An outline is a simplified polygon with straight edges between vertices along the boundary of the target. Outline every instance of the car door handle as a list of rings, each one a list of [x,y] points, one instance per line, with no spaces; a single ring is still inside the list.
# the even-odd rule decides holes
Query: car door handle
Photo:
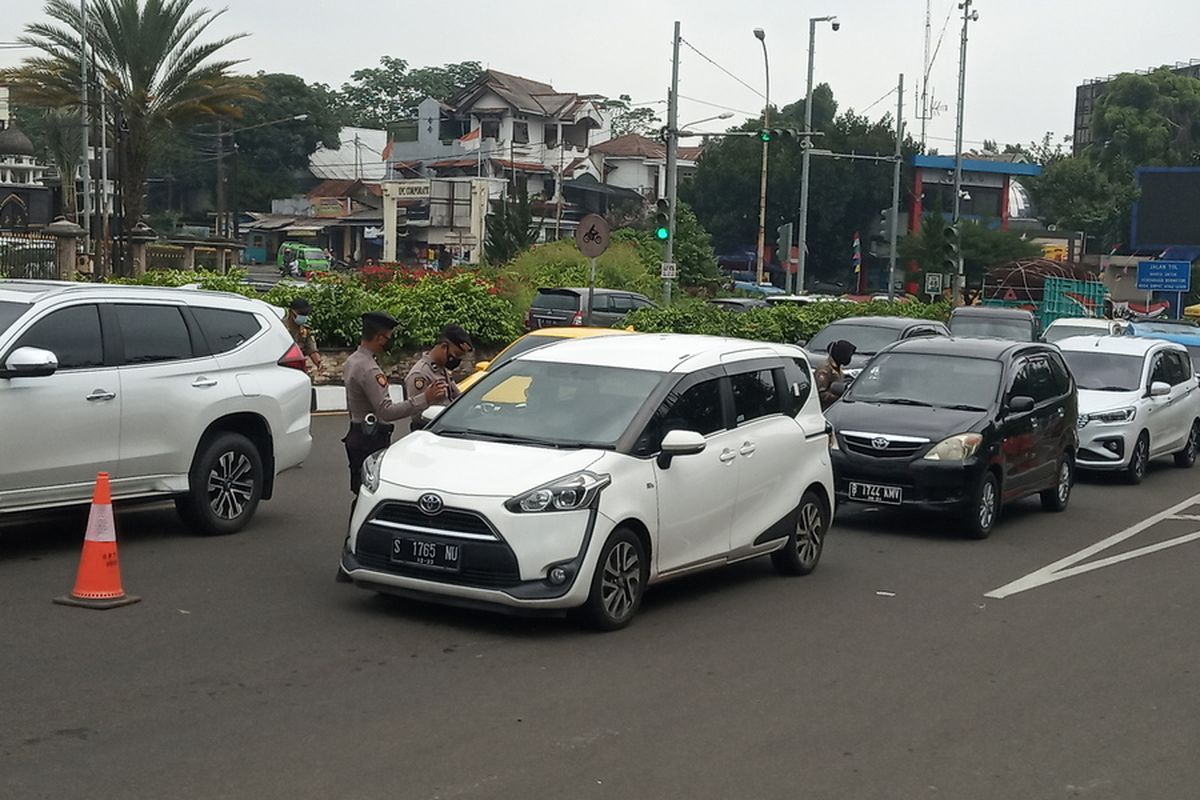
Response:
[[[215,387],[219,382],[215,379],[210,379],[206,377],[199,377],[191,384],[193,388],[208,388]]]
[[[751,442],[746,442],[739,451],[742,456],[750,456],[756,452],[756,445]]]
[[[718,458],[723,463],[730,463],[736,459],[739,453],[729,449],[725,449]]]
[[[109,401],[116,398],[116,393],[102,389],[94,389],[93,392],[86,397],[86,401],[93,402]]]

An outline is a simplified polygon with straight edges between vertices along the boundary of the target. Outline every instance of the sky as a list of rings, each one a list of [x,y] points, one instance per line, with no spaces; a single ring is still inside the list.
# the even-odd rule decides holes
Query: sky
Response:
[[[695,129],[717,130],[757,114],[762,107],[763,55],[752,29],[765,29],[771,72],[771,99],[780,106],[804,95],[809,17],[838,15],[840,31],[818,26],[815,80],[831,84],[840,109],[853,108],[872,117],[895,112],[896,96],[884,97],[905,73],[906,121],[910,135],[919,129],[916,104],[923,65],[926,0],[608,0],[598,3],[547,3],[542,0],[458,0],[448,3],[407,0],[226,0],[227,11],[210,29],[213,35],[251,34],[228,48],[246,72],[289,72],[337,87],[357,68],[374,65],[386,53],[418,67],[472,59],[499,70],[552,83],[558,91],[631,97],[666,112],[673,21],[681,21],[683,40],[737,78],[731,77],[686,45],[682,49],[680,98],[681,124],[734,109],[735,119],[707,123]],[[967,149],[987,139],[1025,144],[1052,130],[1058,138],[1071,132],[1075,85],[1092,78],[1200,57],[1200,2],[1178,0],[974,0],[980,19],[969,26],[964,133]],[[946,109],[929,122],[929,144],[945,153],[953,152],[961,14],[954,0],[931,0],[935,46],[948,14],[953,13],[930,77],[930,91]],[[13,41],[28,23],[44,19],[41,0],[0,0],[0,43]],[[0,65],[11,65],[30,52],[0,46]],[[196,4],[222,8],[220,0]]]

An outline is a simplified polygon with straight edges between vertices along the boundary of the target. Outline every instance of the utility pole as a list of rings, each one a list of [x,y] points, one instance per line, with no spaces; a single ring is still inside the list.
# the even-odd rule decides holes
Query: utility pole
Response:
[[[930,112],[928,98],[928,86],[931,69],[931,48],[932,16],[932,0],[926,0],[924,56],[920,106],[921,130],[920,143],[923,152],[927,139],[927,124],[930,117]]]
[[[674,23],[671,84],[668,97],[667,142],[667,166],[668,236],[666,244],[664,262],[674,264],[674,241],[676,230],[678,137],[678,109],[679,57],[681,37],[681,25],[677,19]],[[663,277],[664,302],[669,305],[671,301],[672,289],[672,279]]]
[[[897,266],[898,231],[900,207],[900,190],[903,140],[905,127],[903,119],[904,101],[904,76],[901,72],[898,79],[895,159],[893,175],[893,190],[889,237],[890,242],[889,255],[888,290],[889,300],[894,300]]]
[[[102,276],[107,277],[112,274],[111,259],[109,170],[108,165],[109,155],[107,134],[108,120],[106,87],[98,79],[98,90],[100,97],[100,135],[101,139],[100,154],[101,179],[100,190],[101,225],[99,255],[99,266]],[[99,72],[95,69],[95,73],[99,78]]]
[[[812,141],[813,92],[816,26],[820,22],[830,22],[834,31],[839,30],[840,26],[835,16],[810,18],[805,110],[804,138],[801,143],[802,149],[802,169],[800,207],[798,225],[798,238],[799,248],[797,266],[796,288],[797,294],[803,294],[805,285],[806,262],[808,253],[807,238],[809,195]]]
[[[963,12],[958,83],[958,102],[955,141],[954,195],[952,223],[959,241],[957,272],[953,297],[953,305],[958,306],[962,304],[965,291],[965,268],[961,246],[962,161],[966,65],[969,23],[978,20],[978,13],[971,8],[973,0],[961,0],[959,5]]]
[[[83,252],[90,253],[92,210],[89,133],[90,133],[90,121],[88,97],[87,42],[87,0],[80,0],[81,26],[80,30],[81,40],[81,94],[82,158],[80,176],[83,189],[84,244]]]
[[[217,159],[216,163],[217,179],[216,215],[215,220],[214,234],[216,238],[224,238],[226,201],[226,188],[224,154],[224,124],[218,121],[216,138],[217,148]]]
[[[761,285],[765,280],[764,269],[767,191],[769,144],[769,135],[764,134],[765,137],[762,142],[762,153],[760,183],[759,224],[757,247],[757,283]],[[769,62],[765,38],[765,31],[760,28],[754,30],[754,35],[759,39],[763,50],[765,73],[765,87],[763,117],[763,130],[769,129],[770,92],[769,67]]]

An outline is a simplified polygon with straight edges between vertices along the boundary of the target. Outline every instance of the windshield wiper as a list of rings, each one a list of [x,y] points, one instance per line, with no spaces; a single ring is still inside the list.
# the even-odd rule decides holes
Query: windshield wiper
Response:
[[[893,404],[920,407],[933,407],[933,404],[923,401],[907,398],[881,398],[868,401],[881,404]]]
[[[954,404],[939,406],[948,410],[975,411],[982,412],[987,410],[986,408],[971,404],[961,403],[963,404]]]
[[[1125,392],[1134,390],[1130,388],[1121,386],[1110,385],[1110,386],[1095,387],[1087,386],[1079,386],[1081,389],[1093,391],[1108,391],[1113,392],[1118,391]]]
[[[493,440],[547,447],[557,449],[566,449],[587,446],[583,444],[542,439],[501,432],[484,431],[476,429],[455,429],[450,431],[439,431],[439,433],[462,437],[474,437]]]

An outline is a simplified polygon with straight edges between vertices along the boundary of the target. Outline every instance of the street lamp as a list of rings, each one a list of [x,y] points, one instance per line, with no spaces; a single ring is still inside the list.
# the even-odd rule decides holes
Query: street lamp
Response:
[[[688,131],[688,129],[694,126],[717,120],[726,120],[731,118],[734,116],[732,112],[724,112],[718,115],[690,122],[680,127],[681,134]]]
[[[757,247],[757,282],[761,285],[764,281],[764,262],[766,211],[769,140],[764,140],[762,144],[762,159],[760,189],[760,214]],[[763,117],[763,127],[765,131],[769,126],[770,90],[769,61],[764,28],[755,28],[753,32],[756,39],[760,41],[763,50],[765,77],[765,87]]]
[[[804,291],[807,254],[807,226],[812,139],[807,135],[803,142],[800,208],[798,225],[799,252],[797,274],[797,294]],[[837,16],[811,17],[809,23],[809,42],[806,97],[805,102],[805,133],[812,131],[812,106],[816,28],[818,23],[829,22],[835,32],[841,28]]]

